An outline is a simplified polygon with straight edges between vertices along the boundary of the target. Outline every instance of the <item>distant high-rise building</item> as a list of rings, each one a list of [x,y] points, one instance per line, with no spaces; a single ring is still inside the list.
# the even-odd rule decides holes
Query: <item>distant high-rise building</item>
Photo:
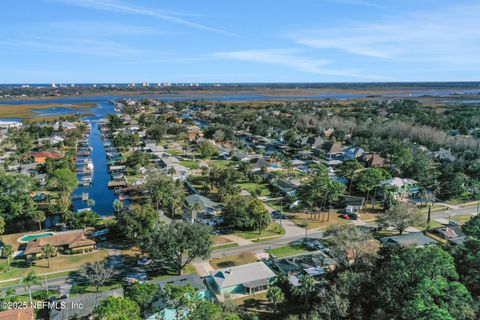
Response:
[[[143,82],[142,85],[144,87],[149,87],[149,83],[147,82]]]
[[[52,83],[51,86],[52,88],[56,88],[57,87],[56,83]]]

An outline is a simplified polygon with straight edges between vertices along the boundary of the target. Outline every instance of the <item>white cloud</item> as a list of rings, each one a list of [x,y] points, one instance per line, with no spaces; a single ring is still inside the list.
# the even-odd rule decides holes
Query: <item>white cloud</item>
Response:
[[[59,2],[80,7],[113,12],[122,13],[145,16],[176,24],[187,26],[193,28],[217,33],[231,36],[235,36],[235,34],[224,30],[215,28],[188,20],[180,17],[180,14],[168,11],[137,7],[111,0],[50,0],[52,1]]]
[[[370,74],[363,74],[357,70],[339,69],[327,68],[326,66],[332,63],[332,61],[321,59],[315,59],[301,55],[302,51],[297,49],[259,49],[257,50],[247,50],[223,52],[218,52],[213,54],[213,57],[223,59],[245,61],[258,63],[278,65],[290,68],[299,71],[318,74],[337,76],[358,78],[374,80],[388,80],[384,77]]]
[[[459,5],[423,12],[404,14],[398,13],[394,16],[375,22],[359,22],[324,28],[316,30],[303,30],[289,35],[298,44],[318,49],[332,49],[355,55],[386,59],[393,59],[401,61],[419,61],[453,63],[466,63],[460,57],[469,56],[478,59],[480,58],[480,23],[478,19],[480,15],[480,7],[479,3],[468,5]],[[468,64],[474,61],[468,58]]]

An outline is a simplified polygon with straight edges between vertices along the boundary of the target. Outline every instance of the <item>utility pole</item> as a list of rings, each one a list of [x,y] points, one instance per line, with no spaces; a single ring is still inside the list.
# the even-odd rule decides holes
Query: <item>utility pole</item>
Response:
[[[430,229],[431,215],[431,205],[429,205],[428,209],[427,224],[427,228]]]

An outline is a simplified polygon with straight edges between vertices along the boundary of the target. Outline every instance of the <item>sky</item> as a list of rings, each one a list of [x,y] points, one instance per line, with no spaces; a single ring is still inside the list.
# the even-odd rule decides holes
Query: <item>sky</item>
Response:
[[[478,81],[480,72],[480,0],[197,0],[168,1],[158,0],[2,0],[0,4],[0,83],[67,83],[192,82],[209,83],[232,82],[363,82],[431,81]]]

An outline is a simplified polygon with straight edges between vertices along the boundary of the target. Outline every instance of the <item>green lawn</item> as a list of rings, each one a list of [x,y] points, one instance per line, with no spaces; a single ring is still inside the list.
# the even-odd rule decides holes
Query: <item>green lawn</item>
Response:
[[[462,225],[470,220],[470,219],[474,216],[466,214],[468,215],[457,215],[452,217],[451,220],[456,222]]]
[[[234,163],[234,161],[228,160],[208,160],[209,165],[211,166],[215,166],[221,168],[227,167]]]
[[[181,163],[180,164],[188,168],[193,169],[197,168],[198,166],[197,162],[193,160],[183,160],[179,162]]]
[[[294,245],[289,245],[276,248],[269,250],[267,250],[268,253],[280,258],[283,257],[291,256],[308,252],[308,249],[302,244],[292,244]]]
[[[271,193],[269,189],[267,184],[263,183],[255,184],[257,183],[244,182],[246,183],[240,183],[239,186],[243,189],[244,189],[250,193],[251,193],[257,189],[257,186],[260,190],[260,196],[269,196]]]
[[[285,229],[282,228],[277,222],[273,221],[272,221],[265,231],[264,230],[261,234],[257,231],[236,231],[234,234],[243,238],[246,239],[252,240],[253,239],[265,237],[279,236],[285,234]]]
[[[256,256],[253,252],[246,252],[238,255],[228,256],[220,258],[214,258],[209,261],[210,265],[215,269],[219,269],[236,266],[255,262],[258,260]]]

